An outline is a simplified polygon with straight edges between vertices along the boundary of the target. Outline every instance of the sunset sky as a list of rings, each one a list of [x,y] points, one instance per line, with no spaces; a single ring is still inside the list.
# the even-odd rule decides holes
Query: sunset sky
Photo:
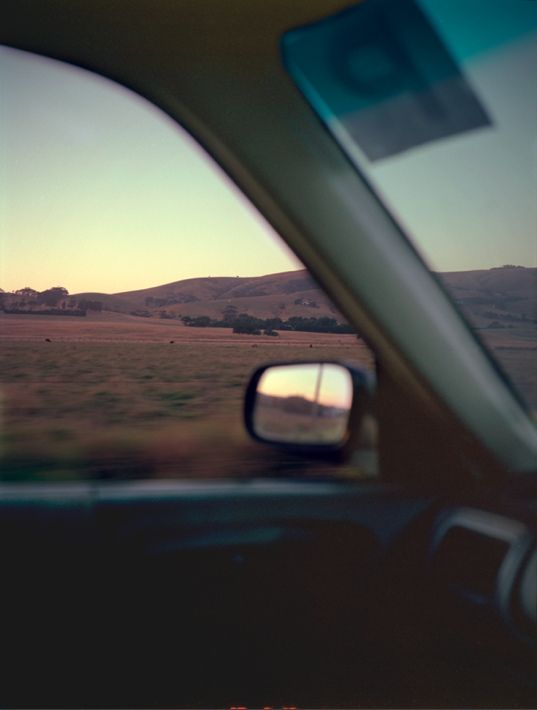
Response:
[[[334,364],[325,364],[320,366],[316,364],[302,364],[292,366],[272,367],[263,374],[258,385],[258,391],[270,396],[285,397],[296,396],[315,401],[316,390],[319,374],[321,375],[321,384],[319,392],[319,403],[326,406],[332,406],[350,409],[352,403],[353,389],[351,376],[345,368]]]
[[[176,124],[143,99],[105,79],[55,61],[0,47],[0,285],[5,291],[29,286],[39,290],[62,284],[72,293],[91,290],[110,293],[156,285],[197,276],[251,276],[302,268],[298,261],[249,203],[204,153]],[[419,246],[434,269],[441,271],[487,268],[507,263],[537,266],[537,201],[535,195],[537,152],[534,127],[537,120],[537,92],[535,88],[536,43],[527,42],[514,50],[505,47],[508,68],[518,77],[505,96],[496,87],[495,78],[501,70],[497,57],[483,53],[474,63],[469,76],[485,86],[487,109],[506,117],[507,131],[494,143],[496,126],[450,141],[377,164],[371,172],[403,221],[419,236]],[[429,178],[431,169],[438,179],[433,196]],[[406,179],[409,165],[416,180]],[[467,195],[461,206],[455,199]],[[461,174],[460,159],[466,167]]]
[[[207,276],[255,276],[301,268],[301,264],[232,183],[183,130],[147,101],[107,80],[69,65],[0,47],[1,127],[0,133],[1,171],[0,287],[7,290],[30,286],[40,291],[53,285],[63,285],[72,293],[90,290],[114,292],[153,286],[190,277]]]

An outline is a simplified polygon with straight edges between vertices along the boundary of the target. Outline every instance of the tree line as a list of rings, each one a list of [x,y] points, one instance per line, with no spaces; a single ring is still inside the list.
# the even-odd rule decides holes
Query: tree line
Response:
[[[208,316],[183,316],[181,319],[184,324],[190,327],[213,327],[232,328],[234,333],[257,335],[262,334],[272,336],[278,335],[277,331],[291,331],[325,333],[354,334],[356,329],[346,323],[339,323],[335,318],[325,317],[307,317],[293,316],[286,320],[276,317],[263,319],[244,313],[236,313],[229,311],[231,307],[225,310],[221,319],[215,319]]]
[[[40,292],[28,287],[10,292],[0,292],[0,309],[11,314],[29,314],[85,316],[88,311],[101,312],[104,308],[103,303],[99,300],[84,298],[79,299],[69,295],[68,291],[64,287],[56,286]]]

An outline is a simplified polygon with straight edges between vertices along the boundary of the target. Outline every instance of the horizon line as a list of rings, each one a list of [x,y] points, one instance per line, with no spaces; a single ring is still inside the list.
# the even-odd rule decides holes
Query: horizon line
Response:
[[[190,281],[225,279],[260,279],[285,275],[293,273],[306,272],[314,281],[315,278],[305,266],[300,266],[295,269],[256,275],[242,275],[228,276],[224,275],[214,276],[210,275],[206,276],[190,276],[173,281],[149,286],[137,287],[120,291],[108,292],[94,290],[74,291],[68,290],[68,295],[72,296],[88,294],[97,294],[107,296],[118,296],[135,292],[147,291],[159,288],[174,286],[178,284]],[[505,264],[497,266],[455,270],[437,271],[429,270],[435,275],[469,273],[483,271],[489,271],[503,269],[537,269],[537,266],[531,266],[511,264]],[[25,289],[32,289],[39,293],[43,292],[28,285],[24,285],[12,290],[6,290],[0,287],[0,292],[5,293],[13,293]],[[66,288],[61,284],[54,284],[43,290],[47,290],[53,288]]]

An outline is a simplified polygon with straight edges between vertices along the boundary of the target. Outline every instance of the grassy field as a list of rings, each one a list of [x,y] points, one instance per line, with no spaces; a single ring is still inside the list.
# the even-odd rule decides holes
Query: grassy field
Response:
[[[372,366],[368,349],[353,336],[283,333],[279,338],[239,336],[223,329],[195,329],[125,316],[114,319],[108,316],[83,321],[58,317],[3,316],[0,320],[3,480],[159,477],[244,477],[281,474],[311,470],[313,463],[287,456],[249,440],[242,422],[243,393],[251,373],[258,365],[274,360],[341,358]],[[316,472],[326,472],[326,467],[317,463]]]
[[[336,417],[330,417],[316,416],[310,412],[306,414],[302,413],[286,411],[284,406],[260,406],[256,408],[256,415],[254,419],[255,430],[264,438],[269,440],[290,441],[294,443],[314,444],[321,443],[333,444],[342,440],[347,432],[348,413],[346,412]]]
[[[269,361],[336,359],[348,360],[372,368],[372,357],[364,343],[352,335],[340,335],[282,332],[279,337],[237,335],[226,329],[189,328],[164,320],[139,318],[119,314],[105,313],[83,319],[0,315],[0,404],[2,479],[27,480],[158,477],[243,477],[332,472],[332,466],[287,455],[249,440],[242,422],[242,406],[245,387],[254,368]],[[537,330],[483,331],[479,333],[533,407],[537,411]],[[357,475],[353,468],[339,468],[341,475]]]

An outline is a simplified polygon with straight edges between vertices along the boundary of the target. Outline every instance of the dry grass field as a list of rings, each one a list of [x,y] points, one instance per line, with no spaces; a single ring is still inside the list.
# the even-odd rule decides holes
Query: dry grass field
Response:
[[[0,316],[0,327],[3,479],[18,480],[160,477],[245,477],[306,472],[327,473],[327,467],[290,456],[249,440],[242,423],[242,397],[250,374],[259,365],[273,360],[314,359],[347,359],[370,367],[372,363],[368,348],[353,335],[327,335],[286,332],[277,337],[237,335],[226,329],[193,329],[163,321],[107,313],[87,319],[29,316]]]
[[[286,411],[285,404],[266,407],[261,406],[257,408],[254,423],[257,432],[264,438],[270,440],[276,438],[281,441],[290,441],[294,443],[314,444],[321,443],[331,444],[342,440],[347,432],[348,413],[343,413],[336,417],[325,417],[295,412]]]
[[[366,367],[372,367],[372,357],[364,343],[352,335],[281,332],[279,337],[238,335],[221,328],[188,328],[176,322],[107,312],[82,319],[57,316],[21,316],[0,314],[0,404],[2,480],[53,480],[153,477],[244,477],[316,473],[321,475],[333,472],[329,465],[297,458],[249,440],[242,422],[243,392],[253,369],[269,361],[336,359],[349,360]],[[535,410],[537,410],[537,329],[478,331]],[[343,475],[357,475],[354,469],[342,467],[337,472]]]

